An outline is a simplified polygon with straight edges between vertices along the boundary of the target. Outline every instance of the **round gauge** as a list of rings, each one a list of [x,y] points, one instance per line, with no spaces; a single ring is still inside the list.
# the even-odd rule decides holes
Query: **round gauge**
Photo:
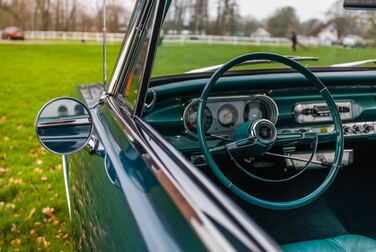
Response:
[[[239,115],[237,110],[233,105],[229,104],[225,104],[219,108],[217,116],[220,124],[225,127],[230,127],[236,124],[237,120],[238,122]]]
[[[269,97],[265,96],[258,96],[253,100],[246,105],[244,112],[244,117],[245,121],[251,121],[259,119],[265,119],[269,120],[274,123],[276,123],[278,115],[278,110],[277,106],[273,100]]]
[[[193,134],[197,134],[197,125],[198,107],[199,103],[198,102],[194,102],[189,105],[188,106],[184,112],[184,116],[183,114],[184,120],[184,125],[185,127],[188,131],[189,132]],[[205,111],[205,116],[204,120],[205,126],[205,131],[209,130],[211,126],[213,121],[213,117],[212,114],[208,108],[206,106]]]

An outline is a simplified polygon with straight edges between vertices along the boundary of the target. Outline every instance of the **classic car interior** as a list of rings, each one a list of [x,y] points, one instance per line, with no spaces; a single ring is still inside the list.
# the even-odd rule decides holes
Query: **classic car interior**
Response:
[[[213,47],[210,40],[197,51],[186,50],[184,43],[179,44],[156,42],[161,35],[158,23],[166,16],[164,30],[174,33],[174,18],[182,16],[175,24],[181,25],[189,15],[175,15],[177,5],[172,5],[172,14],[165,13],[165,6],[159,5],[160,16],[156,15],[154,27],[151,19],[146,18],[154,9],[152,1],[139,1],[134,16],[142,12],[138,22],[131,23],[125,41],[132,41],[124,44],[110,86],[99,100],[90,104],[91,110],[108,102],[105,112],[112,111],[115,119],[105,118],[113,124],[123,122],[117,133],[124,132],[138,141],[144,152],[136,151],[128,138],[123,147],[119,147],[114,139],[108,140],[103,144],[112,148],[113,159],[107,154],[96,139],[91,139],[91,121],[100,122],[99,112],[89,113],[80,108],[76,114],[51,116],[45,106],[38,117],[37,128],[41,142],[48,148],[57,147],[49,144],[50,138],[61,138],[55,131],[54,126],[73,127],[75,135],[87,132],[85,140],[74,138],[68,147],[75,145],[88,149],[90,154],[97,152],[98,157],[104,157],[110,170],[105,171],[113,184],[119,188],[133,184],[125,180],[121,183],[114,166],[121,170],[122,164],[112,165],[125,145],[129,153],[119,158],[131,158],[127,166],[147,160],[150,168],[172,193],[171,197],[180,202],[188,220],[196,213],[173,186],[170,174],[160,172],[151,160],[157,155],[148,147],[146,143],[168,151],[158,152],[166,166],[173,164],[173,157],[181,163],[171,168],[178,169],[188,167],[207,182],[216,185],[227,196],[219,206],[228,211],[227,197],[238,205],[232,208],[254,221],[286,251],[376,251],[376,199],[373,193],[376,189],[376,172],[374,168],[376,147],[376,73],[375,60],[363,57],[373,57],[363,52],[365,48],[347,49],[337,43],[321,45],[314,44],[309,48],[298,44],[295,31],[291,49],[289,45],[269,46],[249,45],[234,55],[235,44]],[[376,2],[372,0],[345,0],[345,7],[359,9],[376,9]],[[175,58],[167,63],[162,52],[165,48]],[[178,62],[204,68],[189,70],[179,66]],[[140,189],[141,199],[155,200]],[[136,48],[129,56],[125,52],[131,44]],[[160,134],[146,134],[145,128],[151,128]],[[198,59],[211,61],[214,66],[201,64]],[[98,126],[103,134],[110,132],[105,126]],[[196,44],[200,34],[196,34],[190,43]],[[227,54],[225,60],[216,57],[218,53]],[[351,62],[341,62],[344,53]],[[69,148],[55,153],[71,153]],[[117,110],[115,104],[119,103],[124,111]],[[70,103],[85,106],[74,99]],[[180,177],[188,181],[194,174],[190,176]],[[343,10],[343,2],[339,0],[339,7]],[[223,21],[220,16],[212,22]],[[258,235],[268,239],[260,230]],[[304,49],[296,51],[297,44]],[[123,123],[134,119],[133,124]],[[184,184],[183,179],[174,182]],[[156,58],[151,52],[156,49]],[[160,61],[166,63],[159,68]],[[93,96],[90,91],[85,97]],[[145,133],[140,137],[138,131]],[[121,117],[123,111],[127,116]],[[59,148],[67,146],[62,143]]]
[[[376,90],[374,84],[376,80],[376,70],[373,66],[341,65],[329,67],[306,67],[296,62],[305,61],[298,57],[287,57],[272,53],[251,53],[237,56],[225,64],[184,73],[152,78],[148,91],[143,118],[194,165],[216,184],[287,251],[368,251],[375,248],[376,240],[376,199],[372,193],[375,189],[376,172],[374,168],[376,144]],[[249,65],[255,61],[262,63],[279,62],[291,68],[266,68],[254,69],[250,66],[233,69],[240,65]]]
[[[357,234],[375,238],[376,222],[372,215],[376,210],[376,200],[372,193],[375,189],[376,171],[373,169],[376,131],[375,132],[376,92],[374,85],[376,72],[372,69],[340,69],[323,71],[318,68],[315,73],[328,88],[335,99],[343,124],[344,139],[345,143],[342,163],[336,179],[328,191],[316,201],[300,208],[282,211],[265,209],[251,204],[239,198],[221,184],[210,169],[202,153],[197,135],[197,121],[198,101],[209,76],[188,75],[154,79],[149,90],[150,98],[155,94],[157,98],[153,109],[144,113],[144,118],[206,175],[210,177],[253,218],[281,244],[320,239],[348,234]],[[300,74],[289,71],[261,73],[250,71],[232,72],[219,80],[215,89],[211,94],[207,102],[204,115],[205,129],[208,145],[213,147],[230,142],[241,125],[254,119],[266,119],[275,124],[279,134],[288,133],[316,133],[319,137],[333,131],[333,122],[327,105],[313,85]],[[334,158],[334,141],[322,141],[316,146],[313,139],[305,143],[296,143],[283,147],[277,146],[272,148],[270,152],[296,157],[296,160],[275,156],[263,156],[256,158],[246,154],[237,158],[222,152],[214,158],[229,179],[253,195],[276,201],[286,201],[301,197],[315,189],[327,175]],[[248,172],[266,180],[249,177]],[[311,160],[308,166],[304,160]],[[265,138],[271,137],[265,132]],[[275,180],[271,184],[268,180]]]

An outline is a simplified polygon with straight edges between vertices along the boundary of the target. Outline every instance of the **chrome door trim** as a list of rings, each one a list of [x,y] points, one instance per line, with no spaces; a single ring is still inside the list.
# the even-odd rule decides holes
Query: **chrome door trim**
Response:
[[[133,62],[134,55],[142,33],[143,32],[142,28],[142,24],[144,20],[146,13],[148,9],[147,7],[152,5],[156,0],[145,1],[144,7],[143,5],[141,12],[137,18],[135,24],[132,28],[132,30],[127,31],[128,36],[125,37],[123,41],[121,50],[119,55],[108,86],[106,91],[104,92],[108,95],[112,96],[116,95],[119,90],[120,83],[128,74],[129,69]]]
[[[155,56],[157,48],[157,43],[159,38],[162,25],[164,19],[164,15],[166,7],[166,0],[160,0],[155,4],[157,4],[155,14],[153,18],[152,31],[151,37],[149,42],[145,62],[143,74],[141,77],[140,87],[135,108],[134,115],[141,116],[143,112],[145,105],[146,97],[152,71]]]

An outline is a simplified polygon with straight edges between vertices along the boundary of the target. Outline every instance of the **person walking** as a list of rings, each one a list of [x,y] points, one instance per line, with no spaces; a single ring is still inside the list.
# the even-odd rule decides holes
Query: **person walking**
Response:
[[[295,53],[297,51],[298,39],[297,35],[295,31],[293,31],[292,30],[290,39],[292,43],[292,48]]]

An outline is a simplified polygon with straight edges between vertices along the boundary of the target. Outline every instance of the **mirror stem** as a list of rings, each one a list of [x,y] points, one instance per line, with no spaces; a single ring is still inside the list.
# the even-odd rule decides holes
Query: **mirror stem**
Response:
[[[107,82],[107,36],[106,16],[106,0],[103,0],[103,74],[104,90],[106,90]]]
[[[63,168],[64,176],[64,181],[66,193],[68,208],[70,219],[72,218],[71,215],[71,207],[70,200],[69,183],[69,164],[67,155],[62,155]]]

